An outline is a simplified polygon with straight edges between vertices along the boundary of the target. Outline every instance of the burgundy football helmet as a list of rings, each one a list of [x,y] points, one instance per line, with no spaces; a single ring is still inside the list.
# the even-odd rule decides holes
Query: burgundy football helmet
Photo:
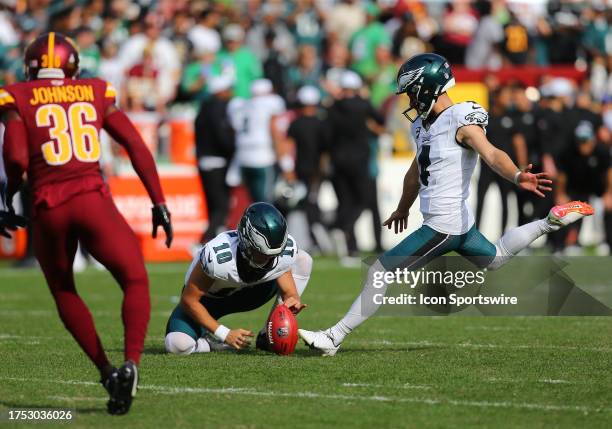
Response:
[[[26,48],[24,61],[25,63],[25,73],[28,80],[47,78],[52,78],[59,79],[75,77],[78,71],[79,61],[79,56],[77,47],[71,39],[59,33],[53,32],[49,32],[38,37]]]

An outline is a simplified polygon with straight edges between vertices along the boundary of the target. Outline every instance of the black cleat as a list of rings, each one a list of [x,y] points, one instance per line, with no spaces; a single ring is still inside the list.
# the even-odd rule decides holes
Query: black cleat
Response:
[[[133,398],[136,394],[138,383],[138,371],[136,365],[129,361],[120,368],[112,373],[108,380],[110,398],[107,404],[107,410],[109,414],[116,415],[121,415],[125,414],[129,411]]]
[[[99,381],[108,393],[110,396],[114,390],[115,383],[114,381],[116,378],[117,368],[113,367],[110,373],[106,378],[103,378]]]
[[[266,333],[263,329],[257,336],[256,341],[256,349],[268,352],[272,351],[270,347]]]

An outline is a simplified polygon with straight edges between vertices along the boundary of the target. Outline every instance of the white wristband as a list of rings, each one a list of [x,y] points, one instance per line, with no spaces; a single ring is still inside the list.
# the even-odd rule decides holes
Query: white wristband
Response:
[[[517,171],[514,177],[513,181],[515,185],[518,185],[519,184],[518,180],[520,175],[522,172],[520,169],[519,171]]]
[[[231,330],[223,325],[219,325],[219,327],[215,330],[214,335],[214,336],[220,340],[220,341],[225,342],[225,340],[230,331]]]

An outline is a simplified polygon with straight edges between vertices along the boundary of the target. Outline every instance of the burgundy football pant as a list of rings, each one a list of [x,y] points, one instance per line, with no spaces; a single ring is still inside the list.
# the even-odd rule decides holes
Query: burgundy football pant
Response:
[[[150,315],[150,302],[148,280],[141,251],[135,235],[117,209],[111,198],[100,191],[91,191],[76,196],[54,208],[37,208],[33,228],[35,253],[56,303],[61,320],[88,356],[100,370],[109,363],[96,331],[91,313],[75,289],[72,267],[78,241],[86,248],[88,252],[108,269],[120,285],[124,293],[122,309],[122,318],[125,331],[124,337],[125,359],[139,363]]]

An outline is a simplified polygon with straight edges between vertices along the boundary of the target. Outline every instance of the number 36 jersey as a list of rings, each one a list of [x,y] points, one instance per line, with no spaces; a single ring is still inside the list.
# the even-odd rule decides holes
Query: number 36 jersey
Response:
[[[474,224],[474,217],[467,202],[469,196],[470,182],[479,156],[473,149],[464,146],[455,139],[458,128],[469,125],[477,125],[485,129],[488,122],[488,114],[481,106],[473,102],[465,102],[453,105],[442,112],[427,129],[421,118],[417,119],[412,126],[412,134],[417,146],[417,156],[420,184],[419,192],[420,208],[424,218],[424,224],[441,233],[455,235],[465,234]]]
[[[104,127],[104,116],[108,107],[115,103],[115,90],[111,85],[101,79],[38,79],[31,81],[17,83],[0,88],[0,112],[11,110],[17,112],[24,123],[27,133],[27,141],[19,143],[26,145],[28,161],[28,180],[34,191],[35,203],[40,199],[49,201],[58,199],[61,192],[57,188],[58,184],[70,181],[70,186],[78,189],[96,187],[103,183],[99,165],[101,150],[99,139],[99,130]],[[47,185],[57,187],[54,189],[41,189]]]
[[[275,259],[272,267],[256,276],[257,280],[245,278],[245,269],[240,270],[238,259],[238,233],[234,231],[228,231],[220,234],[199,250],[185,276],[186,285],[196,264],[200,264],[205,274],[215,280],[208,292],[212,297],[223,297],[228,296],[243,288],[274,280],[291,269],[296,260],[298,250],[295,240],[289,234],[286,247],[282,254]]]

